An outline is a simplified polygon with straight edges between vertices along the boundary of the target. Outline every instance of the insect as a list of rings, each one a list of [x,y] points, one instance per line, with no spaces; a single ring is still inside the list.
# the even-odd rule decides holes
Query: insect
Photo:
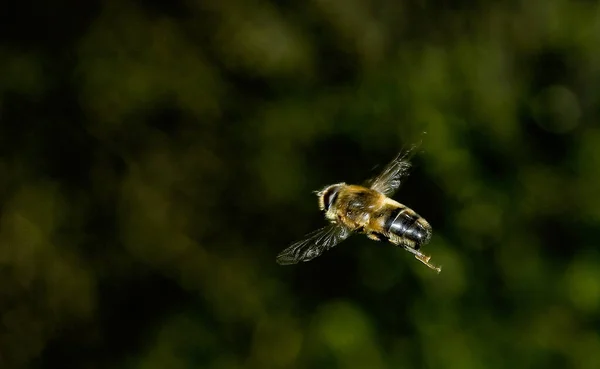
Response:
[[[373,240],[390,242],[401,247],[415,255],[415,258],[439,273],[442,267],[429,263],[430,257],[420,252],[420,248],[429,242],[432,234],[432,229],[429,223],[410,208],[390,198],[400,186],[402,181],[407,175],[411,166],[409,157],[414,147],[400,154],[386,166],[380,174],[362,185],[349,185],[343,182],[327,186],[316,192],[320,209],[330,224],[307,235],[301,240],[284,249],[276,258],[277,264],[286,265],[309,261],[319,256],[325,251],[331,249],[354,233],[363,234]]]

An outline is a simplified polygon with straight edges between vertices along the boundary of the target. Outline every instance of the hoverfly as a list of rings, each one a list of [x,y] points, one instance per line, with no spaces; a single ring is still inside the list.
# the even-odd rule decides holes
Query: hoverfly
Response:
[[[429,263],[430,257],[420,252],[420,248],[429,242],[432,234],[432,229],[429,223],[410,208],[390,198],[400,186],[403,178],[407,176],[410,168],[409,154],[413,151],[414,147],[404,153],[401,153],[388,164],[379,175],[368,181],[364,186],[339,183],[327,186],[316,192],[320,209],[331,224],[306,235],[302,240],[294,243],[279,254],[276,259],[277,263],[283,265],[295,264],[302,261],[310,261],[340,243],[354,233],[364,234],[372,240],[390,242],[401,247],[415,255],[415,258],[440,273],[441,267]]]

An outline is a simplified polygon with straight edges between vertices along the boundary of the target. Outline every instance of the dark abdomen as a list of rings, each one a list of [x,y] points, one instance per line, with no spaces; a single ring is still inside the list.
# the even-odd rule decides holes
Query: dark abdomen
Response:
[[[384,226],[384,230],[390,234],[392,241],[394,237],[404,246],[412,247],[417,250],[423,245],[428,243],[431,237],[431,228],[427,221],[426,221],[412,210],[406,207],[397,207],[390,211],[389,217],[387,219]]]

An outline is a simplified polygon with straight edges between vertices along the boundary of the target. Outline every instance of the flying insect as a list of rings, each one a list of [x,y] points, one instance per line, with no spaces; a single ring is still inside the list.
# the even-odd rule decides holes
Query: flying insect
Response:
[[[429,263],[430,258],[419,250],[431,240],[432,229],[429,223],[410,208],[390,198],[394,194],[408,174],[411,164],[409,159],[414,147],[398,155],[384,168],[380,174],[362,185],[350,185],[343,182],[329,185],[316,192],[320,209],[330,224],[306,235],[302,240],[294,243],[280,253],[276,259],[278,264],[287,265],[310,261],[338,244],[353,234],[365,234],[368,238],[378,241],[386,241],[403,248],[414,255],[418,260],[439,273],[442,267]]]

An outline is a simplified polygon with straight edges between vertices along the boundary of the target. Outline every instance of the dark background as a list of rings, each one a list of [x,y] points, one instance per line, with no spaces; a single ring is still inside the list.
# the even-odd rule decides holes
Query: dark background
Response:
[[[597,2],[563,0],[492,2],[321,0],[298,2],[248,0],[147,2],[115,1],[19,1],[0,9],[0,368],[212,368],[445,368],[600,368],[600,194],[600,6]],[[438,276],[402,249],[356,236],[309,263],[285,267],[275,264],[275,256],[288,245],[324,223],[312,191],[339,180],[357,184],[372,175],[402,149],[422,140],[411,175],[394,198],[416,210],[432,224],[435,235],[423,251],[444,268]]]

